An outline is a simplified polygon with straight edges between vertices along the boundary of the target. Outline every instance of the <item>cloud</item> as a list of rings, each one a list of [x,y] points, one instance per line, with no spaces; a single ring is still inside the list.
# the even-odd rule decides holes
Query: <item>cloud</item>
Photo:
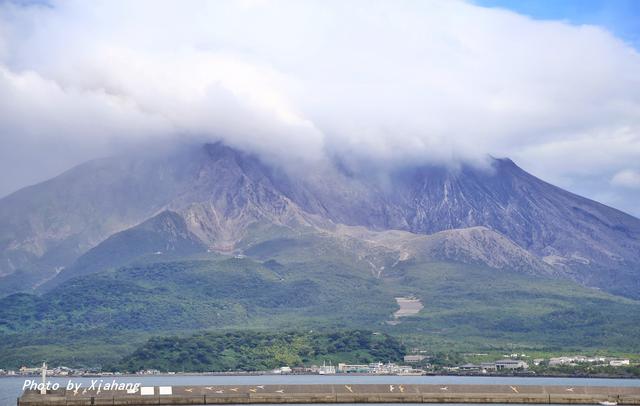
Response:
[[[181,136],[220,140],[280,160],[310,161],[330,154],[396,166],[410,162],[483,162],[487,154],[512,157],[542,177],[579,190],[582,177],[611,175],[633,165],[640,153],[640,54],[602,28],[531,19],[505,10],[484,8],[460,1],[266,1],[110,2],[61,1],[45,5],[0,4],[0,142],[4,151],[23,150],[29,159],[48,165],[31,146],[43,144],[66,145],[56,160],[76,163],[78,159],[104,154],[123,144]]]
[[[615,174],[611,180],[611,183],[616,186],[627,188],[636,189],[640,189],[640,172],[632,170],[624,170]]]

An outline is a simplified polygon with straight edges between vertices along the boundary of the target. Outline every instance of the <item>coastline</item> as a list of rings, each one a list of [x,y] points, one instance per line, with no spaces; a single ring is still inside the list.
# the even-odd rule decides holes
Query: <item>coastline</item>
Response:
[[[156,386],[170,385],[174,386],[197,385],[215,386],[222,385],[251,385],[318,384],[409,384],[414,385],[418,384],[451,385],[455,384],[482,385],[494,384],[531,386],[544,385],[595,386],[618,387],[640,387],[640,379],[561,378],[539,377],[523,377],[511,376],[507,377],[487,376],[434,375],[426,376],[357,375],[353,374],[345,375],[280,375],[276,374],[254,375],[238,374],[234,375],[204,374],[188,374],[137,375],[95,377],[54,377],[48,378],[52,382],[57,382],[62,386],[67,386],[69,382],[82,383],[85,387],[92,384],[92,380],[101,379],[106,383],[115,380],[119,383],[124,382],[130,382]],[[28,378],[14,375],[13,379],[0,379],[0,405],[15,404],[15,400],[22,392],[23,383],[27,379],[39,381],[36,377]]]
[[[327,374],[323,375],[315,373],[300,373],[278,374],[267,372],[178,372],[174,373],[142,374],[104,374],[62,375],[53,375],[47,377],[60,379],[89,378],[116,378],[123,377],[127,378],[146,377],[161,377],[165,378],[176,377],[201,376],[224,377],[251,377],[262,376],[279,377],[296,376],[325,377],[329,376],[342,377],[347,377],[351,376],[358,377],[462,377],[485,378],[522,378],[526,379],[547,378],[593,379],[630,380],[639,380],[640,376],[596,375],[562,374],[469,374],[435,373],[427,373],[419,375],[387,374],[345,373]],[[40,377],[40,374],[26,374],[24,375],[0,375],[0,379],[7,378],[29,378]]]
[[[187,404],[197,405],[214,404],[277,404],[294,403],[298,404],[343,403],[433,403],[502,404],[509,403],[532,404],[599,404],[608,406],[625,405],[640,405],[640,386],[620,386],[540,385],[521,385],[516,383],[490,384],[419,384],[407,382],[383,383],[353,383],[345,381],[312,384],[290,383],[239,384],[191,385],[148,385],[136,384],[135,390],[125,390],[123,385],[102,388],[94,382],[89,388],[83,388],[81,383],[71,384],[64,388],[40,389],[31,388],[24,390],[18,401],[18,405],[31,406],[60,406],[72,404],[80,406],[100,404],[123,405],[164,405]]]

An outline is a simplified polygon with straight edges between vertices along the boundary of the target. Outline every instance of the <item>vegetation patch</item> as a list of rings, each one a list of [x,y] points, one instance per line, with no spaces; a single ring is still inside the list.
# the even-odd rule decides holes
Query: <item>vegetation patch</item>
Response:
[[[303,332],[290,332],[280,333],[258,332],[200,333],[187,337],[159,337],[151,339],[111,369],[131,372],[146,369],[154,369],[165,371],[204,372],[209,371],[263,371],[285,366],[291,367],[332,362],[368,363],[376,361],[400,362],[406,352],[405,348],[397,339],[385,334],[377,334],[364,330],[350,330],[329,333]]]

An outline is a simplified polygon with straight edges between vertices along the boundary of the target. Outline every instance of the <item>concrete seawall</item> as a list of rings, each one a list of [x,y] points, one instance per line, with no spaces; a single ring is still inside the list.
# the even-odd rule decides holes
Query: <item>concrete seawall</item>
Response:
[[[35,391],[25,391],[18,401],[19,406],[150,405],[198,405],[221,404],[344,403],[524,403],[547,404],[597,404],[605,401],[614,402],[620,405],[640,405],[640,387],[551,386],[527,385],[435,385],[395,384],[316,384],[312,385],[258,385],[170,386],[142,387],[135,393],[128,393],[124,391],[69,391],[62,389],[43,395]]]

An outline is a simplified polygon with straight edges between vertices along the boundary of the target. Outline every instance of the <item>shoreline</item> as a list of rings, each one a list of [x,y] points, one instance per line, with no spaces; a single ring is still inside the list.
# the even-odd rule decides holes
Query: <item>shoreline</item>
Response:
[[[245,373],[239,372],[179,372],[170,374],[169,373],[147,374],[99,374],[69,375],[65,376],[49,375],[48,378],[74,379],[75,378],[113,378],[124,377],[128,378],[139,377],[207,376],[226,376],[233,377],[256,376],[279,376],[283,377],[292,376],[309,376],[328,377],[332,376],[343,377],[353,376],[362,377],[453,377],[508,378],[560,378],[583,379],[607,379],[640,380],[640,376],[595,375],[548,374],[541,375],[539,374],[462,374],[430,373],[419,375],[385,374],[345,373],[327,374],[323,375],[315,373],[300,373],[278,374],[266,372],[249,372]],[[30,374],[28,375],[0,375],[0,379],[7,378],[31,378],[42,376],[38,374]]]
[[[122,405],[164,405],[187,404],[197,405],[214,404],[274,404],[293,403],[304,404],[375,403],[445,403],[502,404],[509,403],[532,404],[567,404],[640,405],[640,386],[625,387],[621,386],[521,385],[515,383],[482,385],[474,384],[432,384],[390,383],[354,384],[343,381],[339,383],[323,384],[272,384],[192,386],[169,385],[161,386],[138,386],[133,392],[121,388],[101,390],[93,387],[82,389],[80,383],[72,388],[47,390],[42,393],[34,389],[25,390],[16,403],[20,406],[62,406],[71,404],[80,406],[101,404]]]

